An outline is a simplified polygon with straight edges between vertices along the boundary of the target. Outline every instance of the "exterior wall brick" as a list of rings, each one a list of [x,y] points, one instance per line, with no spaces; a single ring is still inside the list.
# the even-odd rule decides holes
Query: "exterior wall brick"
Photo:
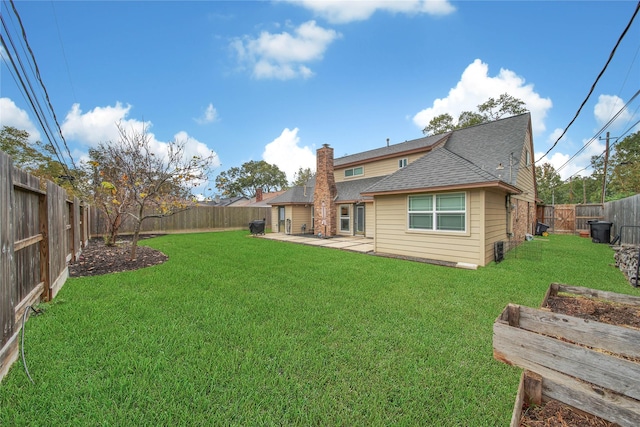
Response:
[[[316,180],[314,194],[314,218],[315,216],[314,231],[316,234],[320,233],[324,236],[330,237],[336,235],[336,213],[335,198],[337,194],[334,173],[334,159],[333,154],[334,150],[327,144],[323,144],[322,148],[317,150],[317,157]]]
[[[511,213],[512,217],[513,231],[513,239],[519,242],[524,240],[527,233],[534,234],[536,212],[535,203],[531,203],[523,200],[516,199],[512,199],[512,203],[514,206]]]

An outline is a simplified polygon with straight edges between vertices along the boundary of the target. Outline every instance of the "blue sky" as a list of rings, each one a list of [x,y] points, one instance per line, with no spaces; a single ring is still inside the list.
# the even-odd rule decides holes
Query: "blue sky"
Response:
[[[331,144],[337,157],[379,147],[421,137],[421,130],[434,115],[473,110],[478,104],[506,92],[525,101],[532,114],[536,159],[549,149],[574,116],[636,8],[635,1],[461,1],[278,1],[14,1],[72,156],[78,163],[99,142],[117,139],[115,122],[137,130],[146,122],[157,149],[175,139],[187,142],[189,153],[214,151],[220,163],[212,175],[211,188],[216,174],[250,160],[264,160],[277,165],[292,179],[299,167],[315,167],[315,150],[325,143]],[[576,122],[546,159],[558,168],[588,143],[585,149],[559,171],[564,179],[588,165],[590,157],[604,152],[604,142],[593,136],[640,90],[640,18],[636,19]],[[4,60],[0,70],[0,123],[28,130],[37,140],[44,137],[26,100]],[[638,96],[607,130],[616,138],[640,118]],[[2,14],[9,29],[1,28],[4,39],[22,40],[10,2],[2,1]]]

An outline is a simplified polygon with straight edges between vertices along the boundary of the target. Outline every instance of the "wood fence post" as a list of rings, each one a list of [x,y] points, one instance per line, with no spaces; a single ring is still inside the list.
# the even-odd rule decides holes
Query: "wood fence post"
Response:
[[[11,157],[0,151],[0,286],[0,339],[0,379],[7,373],[10,366],[18,358],[18,349],[15,328],[14,309],[16,304],[17,292],[15,284],[14,233],[13,223],[14,207],[13,165]]]
[[[44,285],[43,297],[44,301],[51,301],[51,283],[49,269],[49,236],[48,199],[48,191],[43,194],[39,195],[39,230],[42,235],[42,239],[40,242],[40,249],[39,253],[40,257],[40,280]]]

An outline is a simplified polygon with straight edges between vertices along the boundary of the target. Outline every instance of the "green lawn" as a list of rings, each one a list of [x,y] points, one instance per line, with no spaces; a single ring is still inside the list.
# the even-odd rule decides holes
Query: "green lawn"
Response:
[[[508,426],[521,370],[496,362],[492,356],[492,324],[508,302],[538,307],[551,281],[639,295],[613,266],[612,249],[575,236],[551,236],[543,241],[527,242],[502,263],[471,271],[254,238],[243,231],[165,236],[143,242],[168,254],[167,263],[135,272],[68,280],[55,302],[45,305],[45,314],[30,319],[26,326],[26,358],[35,386],[29,381],[19,360],[0,385],[0,425],[38,426],[81,425],[367,425]]]

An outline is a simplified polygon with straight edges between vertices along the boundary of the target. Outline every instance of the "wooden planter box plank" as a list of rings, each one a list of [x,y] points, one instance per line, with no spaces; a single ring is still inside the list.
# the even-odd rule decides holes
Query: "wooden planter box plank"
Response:
[[[638,401],[620,395],[605,389],[599,388],[587,383],[576,381],[576,379],[551,370],[542,369],[546,372],[542,375],[526,370],[522,374],[511,420],[510,427],[519,427],[524,403],[539,405],[553,399],[574,408],[618,424],[623,427],[637,427],[640,423],[640,406]],[[526,384],[540,381],[541,388],[539,392],[534,390],[531,384]]]
[[[564,293],[591,298],[595,298],[611,302],[640,307],[640,297],[633,296],[604,291],[581,287],[573,286],[557,283],[552,283],[547,291],[541,306],[546,307],[549,296],[556,296],[560,293]]]
[[[633,329],[610,325],[555,313],[509,304],[494,324],[494,358],[508,364],[518,366],[542,376],[542,394],[545,399],[554,399],[584,411],[624,426],[640,426],[640,364],[609,354],[613,352],[631,357],[640,357],[640,332]]]

